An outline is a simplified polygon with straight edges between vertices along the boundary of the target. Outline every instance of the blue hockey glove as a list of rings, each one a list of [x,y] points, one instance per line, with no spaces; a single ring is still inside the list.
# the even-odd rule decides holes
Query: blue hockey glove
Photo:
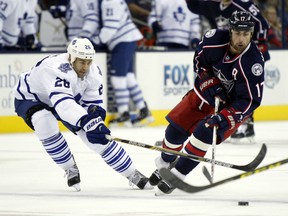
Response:
[[[34,45],[35,40],[35,36],[32,34],[28,35],[25,37],[25,42],[26,46],[30,48],[31,47]]]
[[[226,103],[227,99],[226,91],[220,82],[218,78],[214,77],[210,77],[202,80],[200,80],[200,84],[199,87],[203,94],[204,99],[206,99],[210,105],[215,106],[215,97],[219,97],[221,103],[222,102],[224,104]]]
[[[106,117],[106,113],[105,109],[102,108],[102,107],[95,105],[90,105],[88,108],[88,114],[93,115],[95,117],[101,116],[99,117],[101,117],[104,122]]]
[[[109,141],[110,140],[106,139],[105,135],[110,135],[110,130],[105,126],[103,121],[101,117],[100,116],[95,118],[94,115],[86,115],[81,121],[80,127],[86,132],[86,135],[89,142],[97,144],[106,145]]]
[[[227,130],[230,130],[235,128],[236,122],[236,117],[235,110],[232,108],[226,108],[222,110],[221,110],[219,114],[215,115],[209,115],[206,119],[205,127],[213,128],[215,125],[217,128],[217,133],[222,137]]]
[[[153,24],[152,22],[152,29],[154,33],[155,34],[163,30],[161,23],[157,21],[156,20]]]

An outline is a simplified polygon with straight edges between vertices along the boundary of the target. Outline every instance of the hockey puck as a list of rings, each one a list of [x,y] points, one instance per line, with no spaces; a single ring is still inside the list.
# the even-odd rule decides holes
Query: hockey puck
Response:
[[[249,202],[245,201],[239,201],[238,204],[238,206],[249,206]]]

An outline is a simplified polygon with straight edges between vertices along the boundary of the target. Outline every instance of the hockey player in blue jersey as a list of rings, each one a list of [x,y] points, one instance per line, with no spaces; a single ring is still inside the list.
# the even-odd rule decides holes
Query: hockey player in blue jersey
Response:
[[[252,113],[260,104],[263,96],[264,72],[264,60],[261,53],[252,39],[254,28],[254,23],[251,16],[248,12],[241,11],[237,11],[232,14],[229,22],[230,30],[219,30],[213,29],[206,32],[195,52],[194,61],[194,70],[197,74],[194,85],[194,89],[190,90],[166,117],[169,124],[166,129],[163,141],[163,148],[179,151],[183,150],[185,153],[197,156],[204,157],[209,147],[211,146],[213,137],[213,127],[217,126],[217,145],[226,140]],[[174,155],[163,153],[155,161],[157,169],[152,174],[149,179],[151,185],[157,185],[161,193],[171,193],[174,188],[169,182],[162,180],[158,170],[164,167],[171,168],[172,173],[183,180],[187,174],[191,172],[200,162],[180,157],[172,169],[171,164],[177,159]],[[220,99],[220,107],[218,115],[214,115],[214,106],[215,96]]]
[[[255,3],[251,0],[186,0],[188,8],[194,13],[201,15],[207,18],[212,28],[222,29],[226,29],[230,26],[228,21],[233,12],[237,10],[240,11],[248,11],[251,15],[255,23],[254,33],[252,38],[262,53],[265,61],[269,61],[270,57],[268,50],[268,45],[267,36],[269,25],[265,18],[262,15],[260,10]],[[253,138],[255,135],[253,114],[247,120],[231,137],[233,142],[244,142],[247,140],[241,138],[247,138],[248,142],[253,142]]]
[[[66,53],[49,56],[41,60],[29,71],[22,74],[14,90],[15,98],[15,110],[18,115],[23,118],[27,125],[36,132],[35,134],[41,142],[46,151],[56,164],[66,172],[68,186],[80,191],[80,174],[74,158],[64,137],[60,131],[57,120],[62,122],[70,131],[79,136],[84,143],[92,150],[101,156],[106,163],[117,172],[129,179],[129,181],[136,185],[141,189],[147,188],[146,184],[149,180],[136,169],[130,157],[122,147],[116,141],[108,141],[104,136],[110,134],[110,130],[105,126],[104,121],[106,116],[106,112],[103,107],[103,88],[102,73],[95,61],[95,51],[91,42],[87,39],[74,38],[70,43]]]
[[[229,29],[229,19],[234,11],[246,11],[250,13],[253,20],[255,22],[254,33],[252,38],[259,48],[262,53],[265,60],[266,61],[270,59],[270,56],[268,52],[267,41],[267,36],[269,25],[265,18],[263,17],[259,8],[255,5],[253,1],[249,0],[186,0],[188,8],[194,13],[197,14],[202,15],[207,18],[212,28],[223,29]]]

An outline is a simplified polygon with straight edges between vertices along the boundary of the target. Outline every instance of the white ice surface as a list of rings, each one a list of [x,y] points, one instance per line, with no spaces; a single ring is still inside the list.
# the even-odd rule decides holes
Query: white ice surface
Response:
[[[288,171],[286,165],[270,170],[205,191],[194,194],[188,194],[177,189],[172,194],[159,197],[154,196],[156,189],[145,191],[130,187],[126,178],[117,173],[105,164],[102,159],[83,144],[78,137],[69,132],[63,132],[74,155],[81,173],[81,192],[76,192],[67,186],[63,171],[51,160],[34,134],[30,133],[0,135],[0,215],[15,216],[79,216],[83,215],[92,216],[96,215],[143,216],[149,215],[162,216],[178,215],[186,216],[288,216]],[[266,157],[260,166],[283,159],[288,158],[288,122],[256,122],[255,127],[257,144],[239,144],[223,143],[216,148],[216,160],[242,165],[250,162],[258,152],[262,143],[267,143],[268,151]],[[148,127],[135,129],[112,129],[112,135],[153,145],[155,141],[163,139],[165,127]],[[159,152],[126,144],[122,144],[133,160],[137,168],[148,177],[155,170],[154,160],[159,154]],[[210,169],[209,164],[201,163],[194,171],[187,176],[186,181],[191,184],[200,185],[209,184],[200,170],[204,164]],[[234,170],[227,168],[216,166],[215,171],[215,181],[241,173],[241,171]],[[250,206],[238,206],[238,201],[248,201]],[[205,157],[211,157],[210,150]]]

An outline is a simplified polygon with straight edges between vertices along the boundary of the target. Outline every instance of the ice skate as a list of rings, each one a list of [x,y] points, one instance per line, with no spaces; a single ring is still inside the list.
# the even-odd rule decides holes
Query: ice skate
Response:
[[[177,162],[177,159],[171,163],[167,162],[164,161],[161,157],[162,156],[160,156],[155,159],[155,163],[157,168],[151,175],[149,178],[149,183],[153,186],[158,185],[158,184],[162,179],[162,178],[158,170],[162,168],[166,168],[171,169],[174,167]]]
[[[119,115],[120,116],[109,121],[109,127],[132,127],[132,125],[130,115],[128,111],[125,112]]]
[[[162,180],[158,183],[157,188],[158,186],[158,191],[156,191],[155,196],[161,196],[163,195],[173,193],[171,192],[175,190],[175,187],[168,182],[164,180]]]
[[[163,179],[158,183],[157,188],[158,186],[158,190],[155,194],[155,196],[160,196],[165,194],[169,194],[173,192],[174,191],[176,187],[167,181]],[[184,180],[186,176],[181,173],[177,170],[175,169],[177,168],[172,168],[171,171],[175,176],[182,180]]]
[[[67,183],[69,187],[73,187],[77,190],[75,191],[79,191],[81,190],[80,185],[80,175],[79,170],[76,164],[74,165],[65,171],[65,176],[67,176]]]
[[[155,121],[154,117],[152,115],[147,106],[146,106],[140,110],[138,116],[134,119],[132,121],[132,125],[135,127],[140,127],[145,126]]]
[[[255,135],[254,128],[254,122],[252,117],[251,117],[247,119],[246,122],[241,125],[235,133],[231,135],[230,142],[234,144],[238,144],[251,143],[251,144],[255,143],[255,138],[254,140]]]
[[[153,186],[150,185],[149,180],[149,179],[137,170],[135,170],[135,171],[132,175],[128,177],[129,183],[135,185],[140,189],[149,190],[149,189],[153,189]]]

